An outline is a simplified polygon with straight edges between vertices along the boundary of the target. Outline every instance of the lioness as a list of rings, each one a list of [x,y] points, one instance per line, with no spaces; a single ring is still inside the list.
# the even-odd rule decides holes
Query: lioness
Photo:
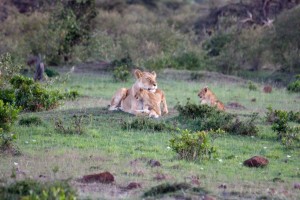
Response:
[[[220,110],[225,111],[225,108],[223,103],[217,99],[216,95],[206,86],[207,87],[202,88],[198,94],[198,95],[200,99],[201,104],[207,104],[211,106],[215,106]]]
[[[162,90],[158,89],[155,92],[155,93],[148,92],[147,90],[141,89],[140,90],[136,92],[135,97],[138,101],[139,100],[143,101],[143,110],[149,110],[149,117],[159,118],[157,117],[161,116],[161,106],[160,108],[161,102],[163,105],[163,114],[167,114],[168,112],[168,110],[164,93]]]
[[[137,100],[134,96],[138,90],[143,89],[153,93],[156,91],[157,87],[156,77],[156,73],[154,71],[150,73],[151,72],[143,72],[138,69],[134,71],[135,78],[136,76],[136,81],[131,88],[127,89],[128,88],[122,88],[118,90],[112,98],[109,110],[117,110],[119,109],[125,112],[127,112],[136,115],[140,113],[144,113],[149,111],[143,109],[143,103],[141,100]],[[168,107],[165,101],[164,103],[164,107]]]

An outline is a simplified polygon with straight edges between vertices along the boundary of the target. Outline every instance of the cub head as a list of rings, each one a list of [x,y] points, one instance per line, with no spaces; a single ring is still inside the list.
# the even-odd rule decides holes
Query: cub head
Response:
[[[145,96],[145,92],[147,92],[143,89],[141,88],[137,91],[136,92],[134,96],[137,100],[143,100]]]
[[[156,77],[156,73],[154,71],[150,73],[151,72],[143,72],[137,69],[138,70],[135,70],[134,74],[137,80],[138,84],[139,87],[143,89],[147,90],[153,93],[156,91],[157,87]]]
[[[207,86],[203,88],[199,91],[198,95],[200,99],[206,98],[205,97],[206,95],[209,90]]]

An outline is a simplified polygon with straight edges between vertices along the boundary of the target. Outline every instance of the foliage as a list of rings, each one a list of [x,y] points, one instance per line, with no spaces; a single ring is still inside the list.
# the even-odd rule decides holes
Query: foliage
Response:
[[[255,119],[257,115],[255,114],[251,115],[251,119],[242,121],[235,116],[231,114],[218,110],[217,108],[206,105],[207,104],[201,105],[193,104],[188,100],[185,106],[178,103],[175,107],[179,113],[178,118],[180,122],[184,124],[184,128],[187,128],[192,130],[199,131],[206,130],[204,131],[222,129],[229,133],[233,134],[242,135],[255,135],[258,133],[258,129],[255,124]]]
[[[191,185],[190,185],[186,183],[176,183],[172,184],[168,183],[164,183],[153,187],[152,188],[145,192],[143,196],[146,197],[151,197],[160,195],[169,193],[178,191],[179,190],[185,190],[191,188]]]
[[[18,114],[20,110],[12,105],[5,103],[1,100],[0,101],[0,128],[2,128],[4,130],[9,130],[13,124],[16,120],[18,116]]]
[[[113,72],[113,77],[116,81],[127,82],[130,76],[130,72],[128,70],[125,66],[118,66],[120,67],[116,67]]]
[[[14,63],[10,54],[8,53],[7,53],[0,56],[0,78],[1,76],[0,83],[0,87],[6,86],[9,82],[9,81],[14,75],[18,74],[22,67],[19,65],[14,64]]]
[[[257,86],[251,81],[249,81],[248,85],[248,89],[251,91],[256,91],[257,90]]]
[[[266,121],[272,123],[280,116],[278,115],[286,115],[282,113],[287,113],[287,121],[293,122],[300,123],[300,111],[295,111],[297,112],[292,111],[286,112],[288,111],[276,110],[272,110],[274,109],[270,106],[268,107],[267,108],[266,117]]]
[[[297,75],[296,78],[296,80],[288,84],[290,85],[287,86],[287,90],[293,92],[300,92],[300,75]]]
[[[45,74],[49,77],[52,78],[50,77],[54,77],[59,76],[59,72],[58,72],[55,70],[50,68],[46,68],[45,70]]]
[[[32,111],[38,111],[47,110],[55,108],[58,104],[58,100],[62,99],[62,95],[57,91],[50,91],[43,87],[40,83],[32,81],[34,80],[30,78],[29,78],[19,75],[13,77],[10,81],[11,85],[12,85],[14,90],[15,90],[16,106],[19,106],[23,108],[21,109]]]
[[[289,118],[289,114],[287,111],[279,110],[275,110],[274,113],[274,120],[272,124],[272,130],[277,133],[277,137],[282,143],[284,145],[287,147],[291,147],[300,142],[300,126],[292,127],[288,124]]]
[[[17,146],[13,144],[14,140],[16,139],[16,135],[14,134],[4,133],[2,129],[0,127],[0,153],[12,153],[14,155],[20,155],[20,151]],[[0,195],[1,197],[1,193],[0,191]]]
[[[36,116],[30,116],[28,117],[22,117],[19,121],[19,125],[28,126],[33,126],[31,125],[38,126],[43,124],[43,123],[42,119],[40,117]]]
[[[77,195],[75,191],[71,188],[70,184],[66,181],[57,181],[45,183],[43,183],[30,179],[24,179],[26,180],[17,181],[5,187],[4,186],[0,187],[0,195],[1,199],[5,200],[12,199],[37,200],[60,199],[71,200],[75,200]]]
[[[212,145],[213,141],[209,141],[213,138],[215,139],[216,137],[225,133],[225,132],[219,129],[215,131],[202,131],[192,132],[188,130],[182,130],[180,135],[174,135],[170,140],[170,147],[179,155],[180,159],[193,160],[199,160],[210,159],[216,155],[216,148]]]
[[[125,121],[122,124],[122,129],[125,130],[132,130],[130,129],[137,130],[156,131],[156,132],[167,131],[175,131],[177,130],[176,126],[169,124],[163,121],[159,121],[152,119],[147,118],[149,117],[142,117],[138,118],[134,118],[133,120]]]
[[[0,100],[1,100],[5,103],[13,104],[15,101],[15,97],[14,90],[12,89],[1,89],[0,92]]]
[[[79,92],[76,90],[71,90],[66,92],[63,94],[63,96],[64,98],[72,100],[76,100],[79,96]]]
[[[229,34],[225,34],[221,33],[213,36],[208,40],[203,43],[203,49],[207,51],[207,55],[212,56],[217,56],[221,54],[219,53],[223,50],[227,43],[230,43],[232,40],[233,35]]]
[[[62,120],[61,118],[56,118],[54,122],[55,129],[60,133],[64,134],[68,134],[73,135],[71,134],[77,135],[81,135],[85,133],[86,129],[87,120],[84,118],[87,116],[81,115],[73,115],[73,116],[70,120],[70,122],[66,122],[66,120]]]

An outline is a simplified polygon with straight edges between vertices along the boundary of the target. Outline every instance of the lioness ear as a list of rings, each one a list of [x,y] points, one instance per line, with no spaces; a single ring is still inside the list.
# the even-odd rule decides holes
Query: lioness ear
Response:
[[[153,74],[156,79],[156,72],[154,71],[150,72]]]
[[[206,93],[208,89],[207,85],[204,89],[204,90]]]
[[[138,69],[137,68],[134,72],[135,77],[138,79],[143,76],[143,73]]]

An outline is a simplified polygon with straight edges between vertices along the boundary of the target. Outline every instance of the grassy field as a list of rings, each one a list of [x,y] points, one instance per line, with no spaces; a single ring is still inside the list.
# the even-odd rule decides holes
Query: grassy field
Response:
[[[37,116],[43,120],[43,124],[38,126],[24,126],[16,125],[13,130],[17,137],[16,143],[22,152],[22,156],[9,156],[1,157],[0,168],[0,182],[10,181],[13,168],[18,167],[17,179],[21,179],[25,177],[49,181],[57,179],[70,179],[73,186],[77,189],[80,199],[141,199],[144,192],[155,186],[165,182],[172,183],[186,182],[205,189],[210,195],[218,199],[300,199],[300,191],[294,188],[294,184],[300,181],[300,149],[286,149],[276,140],[276,136],[265,122],[265,113],[268,106],[278,109],[300,111],[300,95],[288,93],[284,88],[274,88],[271,94],[262,93],[263,84],[256,84],[257,90],[253,91],[249,90],[247,81],[233,77],[211,74],[211,78],[202,77],[197,80],[189,80],[189,72],[183,71],[168,71],[158,77],[159,88],[165,91],[170,114],[158,120],[168,120],[178,114],[174,107],[177,102],[185,103],[189,97],[191,102],[198,103],[197,93],[201,87],[207,86],[213,90],[218,97],[226,105],[231,102],[237,102],[246,108],[238,109],[228,108],[226,112],[235,113],[239,115],[259,112],[257,123],[260,130],[258,136],[252,137],[227,135],[215,140],[219,155],[217,159],[199,162],[190,162],[178,159],[175,152],[171,151],[169,141],[174,133],[166,132],[124,130],[120,127],[124,121],[133,120],[133,116],[120,112],[110,112],[106,109],[111,97],[119,87],[130,87],[134,81],[132,77],[127,83],[116,83],[110,74],[89,72],[72,74],[66,82],[55,83],[53,87],[63,89],[76,89],[82,95],[77,101],[67,101],[56,109],[51,111],[35,113],[22,113],[20,117]],[[79,135],[71,135],[58,133],[54,125],[59,118],[65,123],[73,119],[75,115],[83,115],[85,124],[85,134]],[[84,184],[75,180],[87,174],[97,173],[109,170],[115,177],[115,181],[112,185],[98,184]],[[269,165],[265,168],[247,168],[242,165],[243,161],[255,155],[261,155],[269,159]],[[202,196],[196,192],[179,191],[177,194],[161,196],[152,198],[176,199],[180,197],[182,199],[198,199]],[[134,190],[123,190],[131,182],[138,182],[142,187]],[[147,164],[150,159],[158,160],[163,165],[159,167],[152,167]],[[226,189],[218,187],[226,184]]]

